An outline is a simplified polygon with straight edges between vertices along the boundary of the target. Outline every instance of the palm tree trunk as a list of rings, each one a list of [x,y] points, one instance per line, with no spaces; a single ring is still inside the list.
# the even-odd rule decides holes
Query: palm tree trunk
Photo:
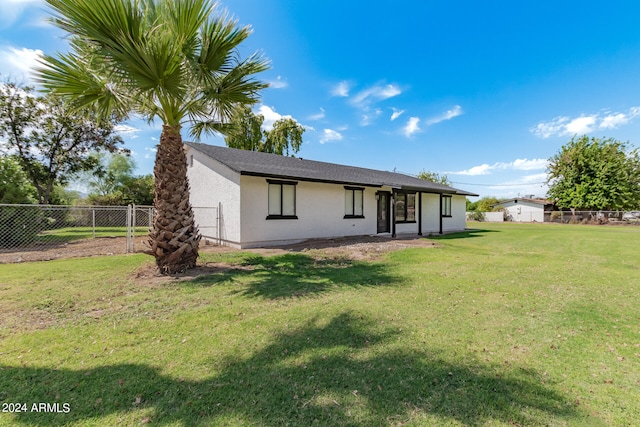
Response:
[[[149,233],[150,254],[155,256],[157,266],[162,274],[174,274],[195,267],[198,254],[199,241],[201,236],[194,222],[194,215],[189,199],[189,186],[187,178],[187,168],[186,159],[179,127],[164,124],[156,156],[154,171],[154,203],[155,211],[152,228]]]

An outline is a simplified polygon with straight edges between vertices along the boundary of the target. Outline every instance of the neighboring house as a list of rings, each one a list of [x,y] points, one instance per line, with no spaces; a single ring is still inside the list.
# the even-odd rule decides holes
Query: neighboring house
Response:
[[[525,197],[527,198],[517,198],[503,201],[493,206],[503,207],[507,213],[510,220],[517,222],[547,222],[550,220],[549,216],[551,211],[556,210],[552,201],[541,198]]]
[[[307,239],[380,234],[438,234],[465,229],[466,196],[475,196],[475,194],[402,174],[301,159],[297,158],[195,143],[186,143],[189,182],[191,187],[190,200],[193,207],[219,207],[216,237],[202,234],[223,244],[243,248],[299,242]],[[194,210],[198,223],[198,209]]]

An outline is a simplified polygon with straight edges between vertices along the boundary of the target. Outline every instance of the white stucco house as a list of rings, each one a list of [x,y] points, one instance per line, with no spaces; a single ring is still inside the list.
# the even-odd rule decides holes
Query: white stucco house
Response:
[[[500,202],[501,203],[494,205],[504,208],[507,212],[510,220],[516,222],[542,222],[549,221],[549,217],[545,217],[545,212],[550,212],[555,209],[552,201],[541,198],[526,197],[524,198],[516,198]]]
[[[364,235],[387,234],[393,236],[409,233],[419,235],[438,234],[465,229],[466,196],[477,196],[472,193],[402,174],[209,145],[197,143],[185,143],[189,181],[191,186],[190,199],[198,223],[198,207],[218,207],[218,216],[215,236],[209,236],[203,231],[208,227],[200,227],[204,239],[214,240],[222,244],[241,248],[258,247],[298,242],[312,238],[329,238]]]

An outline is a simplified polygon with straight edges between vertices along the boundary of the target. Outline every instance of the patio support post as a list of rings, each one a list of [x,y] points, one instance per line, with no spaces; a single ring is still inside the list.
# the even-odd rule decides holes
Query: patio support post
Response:
[[[443,196],[441,193],[439,196],[440,203],[439,201],[439,234],[443,234],[443,215],[442,206]]]
[[[391,199],[391,214],[390,218],[391,218],[392,233],[391,237],[394,238],[396,237],[396,221],[395,217],[396,201],[396,193],[395,189],[392,190]]]
[[[422,222],[423,218],[422,209],[422,192],[418,192],[418,209],[415,210],[417,210],[419,215],[418,218],[418,235],[422,237]]]

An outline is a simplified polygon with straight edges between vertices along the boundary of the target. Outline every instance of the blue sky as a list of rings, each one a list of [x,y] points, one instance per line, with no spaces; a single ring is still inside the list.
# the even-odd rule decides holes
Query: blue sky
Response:
[[[253,33],[240,50],[244,57],[258,50],[271,60],[271,69],[260,77],[271,84],[254,110],[265,115],[267,125],[280,117],[291,116],[305,127],[304,144],[298,155],[303,158],[415,174],[423,169],[447,175],[456,187],[487,196],[510,197],[545,194],[545,162],[576,134],[612,138],[640,145],[640,30],[637,24],[640,2],[561,1],[512,2],[508,1],[397,1],[385,4],[358,0],[327,0],[320,2],[272,0],[223,0],[219,3],[243,25],[252,25]],[[63,34],[46,22],[47,13],[43,0],[0,0],[0,74],[28,84],[29,70],[39,52],[52,53],[68,49]],[[139,173],[151,173],[160,127],[133,120],[121,128],[127,147],[133,151]],[[224,145],[220,137],[209,137],[201,142]]]

